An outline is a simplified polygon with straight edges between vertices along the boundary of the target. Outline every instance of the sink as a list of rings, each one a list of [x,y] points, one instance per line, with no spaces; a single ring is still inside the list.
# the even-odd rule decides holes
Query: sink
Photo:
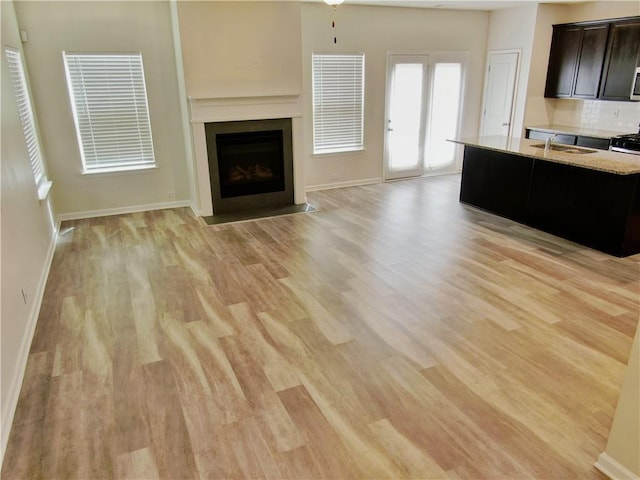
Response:
[[[585,154],[592,153],[596,152],[596,150],[584,148],[577,147],[569,145],[555,144],[551,144],[549,148],[550,150],[573,154]],[[545,149],[545,144],[543,143],[541,144],[532,144],[531,147],[536,148]]]

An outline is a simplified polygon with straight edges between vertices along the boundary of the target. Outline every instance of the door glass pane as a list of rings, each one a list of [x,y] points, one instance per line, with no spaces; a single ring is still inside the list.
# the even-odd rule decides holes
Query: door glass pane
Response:
[[[445,141],[456,137],[458,132],[462,65],[458,63],[436,63],[433,72],[433,81],[428,125],[429,125],[426,141],[426,151],[425,160],[427,169],[442,169],[450,166],[453,167],[455,163],[455,144]]]
[[[414,168],[421,164],[420,151],[420,137],[422,106],[423,65],[411,63],[395,64],[393,73],[388,132],[389,164],[390,170],[400,170]]]

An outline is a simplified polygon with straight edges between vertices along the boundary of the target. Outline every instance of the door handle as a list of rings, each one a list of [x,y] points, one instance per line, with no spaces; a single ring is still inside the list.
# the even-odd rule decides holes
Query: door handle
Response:
[[[511,124],[509,123],[503,123],[502,126],[508,126]]]
[[[389,131],[394,131],[394,129],[389,127],[388,130]]]

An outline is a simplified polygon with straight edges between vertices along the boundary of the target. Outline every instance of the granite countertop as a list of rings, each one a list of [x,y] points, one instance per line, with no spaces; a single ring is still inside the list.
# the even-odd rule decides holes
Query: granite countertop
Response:
[[[527,126],[526,128],[528,129],[550,133],[558,133],[572,135],[609,139],[627,133],[636,133],[634,132],[618,132],[586,128],[556,125],[543,125],[541,126]]]
[[[501,136],[482,136],[478,137],[469,137],[450,141],[460,144],[515,154],[542,160],[570,165],[621,175],[640,174],[640,155],[628,154],[604,150],[586,149],[594,152],[585,154],[564,152],[552,150],[545,154],[544,148],[536,148],[531,146],[545,143],[541,141],[518,138],[512,138]],[[584,150],[582,147],[563,145],[567,147]]]

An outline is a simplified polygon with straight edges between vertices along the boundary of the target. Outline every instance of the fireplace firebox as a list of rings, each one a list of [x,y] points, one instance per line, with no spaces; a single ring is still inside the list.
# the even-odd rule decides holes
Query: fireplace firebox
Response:
[[[293,185],[293,159],[291,119],[257,120],[206,123],[205,128],[213,208],[214,213],[226,213],[260,208],[290,205],[294,204]]]

